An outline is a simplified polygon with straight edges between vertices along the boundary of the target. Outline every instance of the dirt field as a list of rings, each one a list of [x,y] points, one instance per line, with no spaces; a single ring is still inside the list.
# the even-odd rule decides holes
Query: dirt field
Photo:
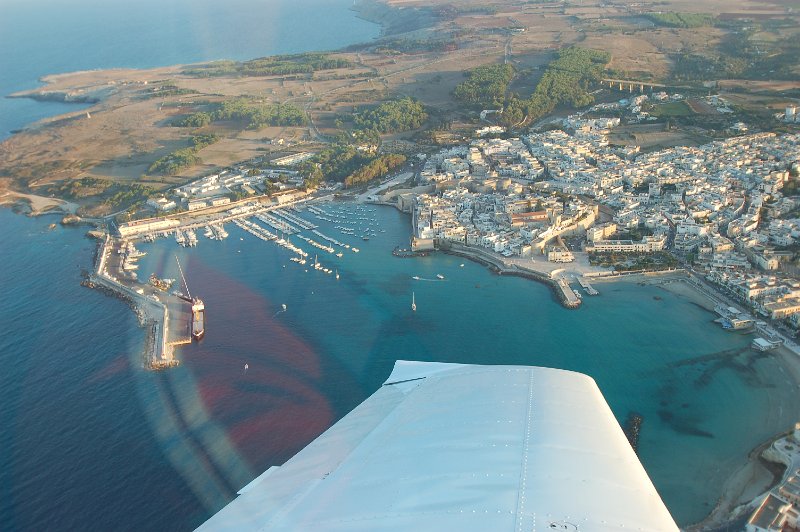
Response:
[[[458,121],[469,118],[451,95],[467,68],[509,60],[519,72],[510,89],[524,97],[531,93],[554,51],[566,46],[577,45],[605,50],[613,55],[609,67],[634,79],[660,80],[671,68],[670,55],[686,49],[708,49],[716,45],[725,32],[715,28],[680,29],[656,28],[643,14],[653,11],[678,11],[708,13],[737,12],[765,15],[787,14],[783,3],[751,0],[673,0],[625,4],[601,4],[601,0],[585,0],[579,4],[545,3],[510,3],[504,0],[464,0],[457,3],[445,0],[385,0],[391,8],[421,7],[426,9],[395,11],[375,3],[361,14],[386,23],[387,39],[452,39],[453,50],[388,53],[380,50],[380,43],[336,54],[352,62],[352,67],[291,76],[193,78],[182,74],[183,66],[143,70],[110,70],[73,73],[47,77],[45,86],[25,94],[42,99],[99,99],[91,109],[46,120],[31,126],[0,144],[0,176],[12,179],[12,188],[34,193],[45,184],[84,177],[97,177],[124,183],[139,181],[153,160],[185,145],[192,133],[217,133],[223,140],[199,152],[203,162],[172,177],[147,177],[148,182],[166,187],[236,161],[272,153],[272,140],[282,139],[295,150],[303,150],[337,131],[336,123],[361,106],[401,95],[409,95]],[[202,108],[202,104],[245,94],[276,102],[292,102],[306,111],[313,125],[306,128],[269,128],[251,132],[226,124],[214,124],[196,131],[167,125],[176,117]],[[620,132],[618,142],[641,143],[645,148],[693,140],[685,134],[667,133]],[[152,87],[165,80],[198,94],[152,97]],[[799,84],[748,84],[747,89],[783,90]]]
[[[674,146],[696,146],[708,142],[708,138],[693,132],[682,130],[665,131],[663,124],[655,124],[651,125],[634,125],[615,128],[609,138],[609,143],[615,145],[640,145],[643,151],[652,151]]]
[[[718,113],[715,108],[706,102],[702,100],[696,99],[687,99],[686,103],[692,111],[697,114],[706,114],[715,115]]]

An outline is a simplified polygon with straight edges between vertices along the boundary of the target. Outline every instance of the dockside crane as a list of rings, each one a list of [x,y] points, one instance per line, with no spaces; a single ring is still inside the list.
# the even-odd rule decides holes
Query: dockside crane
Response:
[[[188,286],[187,282],[184,275],[179,259],[177,255],[175,255],[176,260],[179,270],[182,281],[185,288],[188,300],[189,301],[193,300],[192,299]]]
[[[205,310],[204,303],[200,298],[194,298],[192,297],[179,260],[177,255],[175,255],[179,270],[186,292],[186,296],[178,296],[191,304],[192,317],[191,328],[191,334],[194,339],[199,341],[204,335]]]

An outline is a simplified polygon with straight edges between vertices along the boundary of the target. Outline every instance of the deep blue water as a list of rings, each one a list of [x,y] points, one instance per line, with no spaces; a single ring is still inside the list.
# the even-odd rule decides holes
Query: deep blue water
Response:
[[[534,364],[578,370],[593,375],[621,422],[632,409],[644,414],[640,458],[680,524],[699,519],[713,506],[726,471],[743,460],[750,448],[793,422],[797,397],[772,357],[755,358],[745,350],[750,338],[720,331],[706,311],[658,287],[623,283],[598,286],[603,295],[587,299],[580,311],[563,310],[544,286],[522,279],[497,277],[477,265],[444,255],[412,260],[392,258],[392,246],[408,241],[408,218],[384,207],[373,214],[385,232],[367,242],[351,240],[362,252],[321,259],[341,273],[340,280],[289,263],[287,252],[229,226],[231,237],[222,243],[201,239],[199,247],[188,251],[167,240],[145,246],[140,272],[177,277],[173,253],[182,257],[192,289],[207,302],[208,332],[203,342],[180,350],[181,367],[161,374],[142,371],[140,356],[144,335],[131,311],[120,301],[79,286],[81,269],[90,268],[94,244],[83,236],[84,229],[47,228],[52,219],[28,219],[0,209],[0,288],[0,428],[0,529],[52,530],[99,529],[188,529],[202,522],[266,467],[281,463],[375,390],[400,358],[491,364]],[[179,0],[130,4],[4,1],[0,6],[0,94],[33,87],[40,75],[88,68],[143,67],[220,58],[244,59],[272,53],[331,48],[373,37],[378,28],[355,18],[346,1],[313,0],[306,2],[240,0],[237,4]],[[0,99],[0,136],[37,118],[75,107]],[[447,277],[444,282],[416,282],[412,275],[433,279],[438,272]],[[410,292],[415,291],[419,311],[410,313]],[[348,241],[322,222],[322,231]],[[743,354],[714,357],[728,349]]]
[[[200,523],[241,485],[220,487],[222,498],[209,500],[197,483],[176,473],[175,464],[200,459],[169,443],[168,436],[187,429],[165,406],[172,397],[170,385],[179,374],[147,374],[138,370],[143,335],[132,312],[120,302],[79,286],[81,268],[90,268],[93,244],[83,237],[83,230],[46,229],[52,219],[30,220],[0,209],[0,255],[3,259],[0,282],[4,294],[0,301],[0,445],[0,530],[152,529],[188,529]],[[333,49],[374,38],[380,28],[356,17],[348,0],[234,0],[226,3],[209,0],[146,0],[135,2],[32,0],[2,0],[0,10],[0,141],[16,130],[39,119],[78,109],[79,105],[4,98],[12,92],[37,87],[40,76],[77,70],[122,67],[150,67],[227,58],[242,60],[271,54]]]
[[[361,248],[340,258],[321,252],[320,261],[340,272],[341,280],[288,261],[289,253],[229,225],[230,237],[222,243],[201,238],[198,248],[182,249],[171,239],[138,246],[148,254],[140,260],[139,274],[178,277],[175,255],[181,257],[191,291],[206,301],[207,331],[204,341],[178,350],[181,367],[157,374],[141,370],[142,331],[125,303],[79,286],[81,269],[90,268],[94,244],[79,229],[47,228],[52,219],[30,219],[0,210],[0,247],[3,251],[0,350],[0,424],[0,529],[186,529],[197,525],[232,498],[235,492],[268,466],[281,464],[383,383],[396,359],[550,366],[581,371],[594,377],[621,423],[632,410],[644,414],[640,458],[679,523],[696,521],[712,508],[729,468],[741,462],[752,447],[793,423],[797,395],[772,357],[759,358],[746,348],[751,337],[721,331],[708,312],[660,287],[623,283],[597,285],[601,292],[576,311],[562,309],[545,286],[523,279],[497,277],[478,265],[440,253],[423,259],[392,258],[391,248],[406,241],[410,230],[408,217],[384,206],[369,215],[385,231],[367,241],[342,235],[324,221],[319,230]],[[412,275],[433,279],[441,272],[445,281],[414,281]],[[416,294],[417,312],[410,312],[411,291]],[[740,355],[712,356],[727,350],[741,351]]]
[[[351,44],[368,41],[379,34],[379,27],[358,18],[348,8],[353,4],[348,0],[236,0],[221,2],[210,0],[141,0],[134,2],[90,0],[63,1],[55,0],[2,0],[0,7],[0,98],[0,141],[10,133],[38,119],[80,108],[75,104],[45,103],[3,97],[11,93],[36,87],[43,75],[83,70],[126,67],[143,68],[221,59],[243,60],[272,54],[335,49]]]

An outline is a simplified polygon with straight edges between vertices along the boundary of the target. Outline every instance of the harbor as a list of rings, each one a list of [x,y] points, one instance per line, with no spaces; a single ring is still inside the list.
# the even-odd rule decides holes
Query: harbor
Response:
[[[335,223],[320,221],[318,231],[362,248],[359,254],[348,252],[336,264],[343,278],[339,281],[308,266],[314,259],[314,250],[293,236],[291,240],[312,253],[304,269],[289,259],[298,255],[277,245],[276,241],[263,242],[228,222],[224,227],[231,234],[224,242],[203,238],[204,229],[197,229],[198,246],[184,249],[171,238],[134,242],[137,249],[147,254],[134,261],[139,283],[147,283],[151,272],[175,290],[182,284],[174,256],[178,254],[192,292],[204,300],[209,321],[203,342],[173,348],[181,366],[161,374],[133,370],[129,376],[186,390],[194,379],[214,423],[220,423],[232,415],[248,422],[263,416],[287,396],[264,394],[255,383],[269,382],[278,387],[309,370],[305,361],[321,360],[327,367],[316,386],[327,397],[339,397],[326,382],[365,382],[367,387],[378,385],[399,350],[426,353],[440,362],[457,359],[480,363],[549,365],[590,373],[602,383],[621,424],[631,410],[644,415],[641,456],[654,473],[654,482],[684,523],[701,517],[714,505],[731,463],[744,459],[752,447],[786,425],[786,417],[767,409],[768,401],[779,401],[790,392],[776,363],[782,348],[763,355],[750,350],[751,337],[728,333],[709,321],[717,316],[664,289],[687,282],[664,284],[668,276],[615,276],[601,285],[591,279],[603,298],[585,298],[580,312],[562,311],[545,285],[507,276],[496,276],[471,261],[438,252],[417,260],[395,260],[390,251],[408,238],[408,219],[393,209],[377,208],[379,235],[367,242],[335,233]],[[152,327],[139,328],[131,312],[117,300],[81,288],[71,303],[83,296],[90,306],[85,321],[71,315],[69,305],[53,308],[94,335],[85,345],[102,345],[104,332],[125,338],[117,348],[91,359],[93,368],[101,368],[121,353],[127,363],[139,365],[145,340],[150,341]],[[753,368],[760,377],[750,384],[753,374],[711,364],[703,371],[712,375],[701,388],[695,385],[697,365],[672,367],[668,364],[704,354],[745,348],[757,361]],[[74,241],[75,256],[86,256],[83,232],[60,228],[53,231],[20,230],[21,246],[32,238]],[[675,463],[670,450],[679,448],[683,456],[711,444],[718,459]],[[51,355],[32,344],[30,357],[42,368],[52,367]],[[692,474],[693,497],[684,497],[669,487]],[[204,395],[222,385],[233,400],[223,409],[215,397]],[[103,331],[93,330],[91,325],[107,314],[115,316],[117,327],[105,322]],[[343,209],[354,213],[356,206],[343,202],[320,206],[326,212]],[[312,395],[301,398],[320,419],[326,416]],[[264,448],[251,460],[268,460],[279,453]],[[440,272],[448,282],[415,282],[413,276],[435,279]],[[714,435],[713,439],[685,434],[698,428]],[[275,425],[251,436],[269,439]],[[306,209],[297,215],[316,223],[316,217]],[[70,366],[90,361],[82,356],[71,357]],[[685,341],[675,344],[673,330],[681,330]],[[177,326],[189,327],[188,311]],[[508,331],[501,335],[486,334],[487,329]],[[41,252],[56,251],[42,242]],[[414,292],[418,311],[410,309]],[[25,227],[38,221],[21,219]],[[120,380],[110,380],[108,385],[117,387]]]
[[[221,241],[230,237],[224,223],[229,223],[261,241],[279,246],[292,254],[287,261],[303,268],[305,272],[316,271],[341,279],[340,269],[319,259],[323,256],[335,261],[343,258],[344,252],[359,253],[359,248],[320,231],[317,224],[304,217],[295,203],[278,205],[250,201],[244,203],[192,214],[131,222],[118,227],[117,235],[103,234],[99,242],[93,271],[87,275],[83,284],[124,300],[135,310],[140,324],[148,332],[143,357],[143,366],[149,369],[162,369],[177,366],[180,362],[175,353],[177,347],[201,340],[205,335],[205,302],[191,293],[179,260],[175,256],[181,280],[162,278],[152,271],[147,278],[139,270],[139,260],[147,254],[136,247],[137,242],[152,243],[171,236],[179,247],[194,248],[199,244],[198,232],[211,241]],[[380,230],[374,217],[375,208],[357,205],[348,210],[328,204],[324,207],[307,205],[307,211],[319,220],[340,223],[335,227],[345,237],[354,235],[350,227],[356,227],[366,235],[377,235]],[[293,237],[320,252],[314,255],[289,239]]]
[[[114,238],[107,235],[99,242],[94,271],[90,273],[84,283],[88,287],[102,290],[127,302],[136,312],[140,325],[147,330],[145,349],[143,355],[143,366],[149,369],[164,369],[178,365],[179,361],[175,356],[175,350],[177,346],[188,344],[192,341],[193,325],[199,325],[193,318],[197,316],[198,310],[191,308],[198,303],[184,297],[180,297],[177,292],[167,293],[166,288],[172,284],[152,276],[147,284],[139,282],[138,275],[130,268],[140,255],[131,241]]]

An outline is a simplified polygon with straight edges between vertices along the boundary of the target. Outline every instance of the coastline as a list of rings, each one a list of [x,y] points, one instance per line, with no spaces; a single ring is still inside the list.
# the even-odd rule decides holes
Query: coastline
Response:
[[[792,427],[788,426],[784,431],[769,438],[755,447],[748,453],[746,461],[731,471],[723,486],[722,494],[715,506],[706,518],[685,528],[694,531],[716,529],[742,517],[748,511],[752,511],[754,506],[774,487],[781,481],[781,476],[767,466],[767,460],[762,457],[762,452],[771,446],[776,441],[785,436]],[[712,313],[717,304],[726,302],[701,290],[689,281],[689,275],[677,275],[673,277],[654,279],[631,278],[617,280],[655,285]],[[783,345],[772,351],[772,355],[787,378],[789,384],[800,387],[800,357]]]
[[[36,193],[44,178],[40,178],[42,168],[50,168],[47,182],[72,179],[76,176],[101,178],[124,185],[139,180],[153,161],[176,144],[182,142],[185,131],[162,126],[181,109],[181,94],[154,98],[147,91],[159,82],[173,81],[183,88],[210,98],[270,93],[277,100],[285,100],[299,90],[292,86],[283,91],[280,76],[252,77],[241,80],[233,78],[234,89],[227,91],[218,86],[223,78],[188,77],[181,75],[185,67],[233,57],[238,62],[264,57],[305,52],[310,44],[300,44],[300,50],[287,49],[287,44],[266,40],[242,50],[231,50],[229,46],[219,46],[203,54],[153,54],[144,61],[129,58],[124,54],[107,66],[91,68],[109,61],[48,63],[18,83],[9,86],[4,98],[46,102],[52,109],[42,102],[41,112],[18,113],[7,125],[8,136],[0,136],[0,171],[15,191]],[[378,1],[385,17],[364,16],[346,3],[336,8],[346,28],[356,27],[359,31],[339,33],[340,37],[320,41],[316,49],[335,55],[349,55],[348,48],[368,46],[383,33],[387,34],[388,20],[397,9]],[[177,177],[191,179],[208,167],[222,167],[259,155],[260,141],[231,134],[230,157],[211,150],[203,163]],[[337,73],[324,76],[313,88],[316,94],[353,82]],[[435,19],[418,15],[417,10],[409,10],[402,18],[417,21],[420,27]],[[97,141],[93,132],[104,129],[102,155],[96,153]],[[93,196],[79,202],[93,208],[100,202]],[[274,130],[267,135],[292,137],[295,133]],[[19,102],[14,109],[28,109],[35,105]],[[66,163],[75,161],[83,163],[79,168]]]
[[[378,39],[432,28],[438,21],[438,17],[428,8],[420,8],[406,9],[394,7],[387,0],[359,0],[350,9],[356,13],[357,18],[379,25],[381,29],[381,33]],[[361,46],[356,44],[344,49]]]
[[[747,454],[746,460],[737,467],[731,470],[723,486],[722,493],[715,506],[704,519],[685,528],[690,531],[713,530],[740,519],[757,505],[768,492],[781,482],[783,476],[776,472],[781,466],[771,467],[766,459],[762,457],[762,452],[772,446],[774,442],[782,438],[791,427],[787,425],[785,430],[760,443]],[[603,275],[590,278],[592,283],[635,283],[641,285],[655,285],[712,313],[716,305],[724,302],[722,294],[711,294],[702,290],[690,281],[691,275],[685,269],[659,272],[641,272],[619,275]],[[479,254],[472,250],[439,249],[444,253],[460,256],[486,267],[498,275],[516,273],[510,269],[515,265],[506,263],[499,255],[495,260],[489,260],[494,254],[485,249]],[[780,346],[771,352],[790,385],[800,387],[800,357],[785,346]],[[531,272],[530,276],[519,270],[518,275],[550,286],[556,296],[556,282],[552,277],[542,272]]]
[[[720,525],[731,518],[732,513],[761,496],[765,482],[775,484],[774,476],[764,465],[760,456],[762,450],[770,445],[774,439],[770,439],[753,449],[748,455],[747,461],[739,468],[731,471],[729,479],[725,482],[723,495],[712,512],[704,520],[690,528]],[[609,275],[590,279],[594,283],[625,282],[634,283],[660,284],[663,289],[679,295],[708,310],[713,311],[714,303],[712,298],[691,285],[686,278],[676,273],[676,283],[669,279],[670,272],[654,272],[650,274]],[[46,214],[72,214],[78,206],[62,200],[10,191],[0,195],[0,205],[19,205],[22,209],[30,208],[29,216],[36,216]],[[517,275],[551,286],[555,297],[560,298],[557,283],[546,271],[525,271],[512,262],[507,264],[503,260],[503,267],[494,272],[500,275]],[[800,384],[800,359],[786,348],[781,347],[772,353],[795,383]],[[154,322],[140,320],[140,326],[145,328],[146,337],[145,342],[145,359],[156,349],[159,336]],[[478,255],[465,252],[455,254],[493,269],[497,267],[490,262],[484,262]],[[385,24],[378,18],[366,18],[359,13],[358,17],[382,25],[382,37],[392,36],[396,33],[387,33]],[[47,93],[41,89],[40,94],[46,100],[67,101],[57,92]],[[384,7],[390,12],[398,9],[387,3],[369,0],[373,3]],[[126,69],[104,69],[83,72],[87,74],[118,71]],[[42,80],[57,79],[70,74],[56,74],[41,78]],[[15,96],[37,99],[35,95]],[[165,313],[163,320],[165,329],[168,321]],[[553,265],[557,269],[562,265]]]
[[[4,192],[0,194],[0,206],[9,206],[13,209],[16,206],[24,205],[21,211],[29,216],[38,216],[48,214],[55,214],[74,215],[78,207],[77,204],[58,198],[50,198],[33,194],[26,194],[8,189]],[[23,212],[26,208],[28,212]]]

